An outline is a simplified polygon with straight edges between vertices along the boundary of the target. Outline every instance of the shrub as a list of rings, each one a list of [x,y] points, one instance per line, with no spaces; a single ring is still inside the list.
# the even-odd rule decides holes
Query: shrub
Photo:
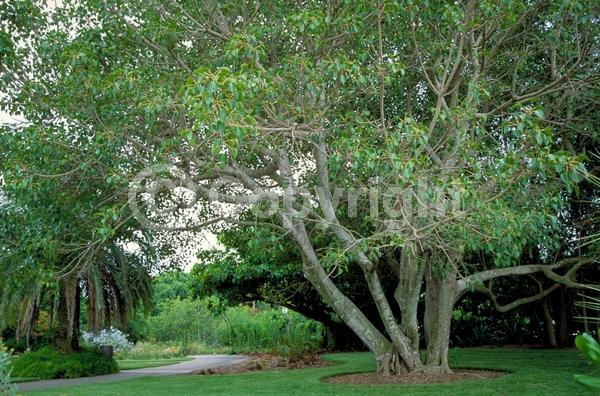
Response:
[[[210,348],[241,352],[274,350],[285,354],[320,348],[322,340],[322,325],[295,312],[261,305],[257,310],[243,305],[215,310],[210,306],[214,303],[208,300],[174,299],[163,302],[160,306],[160,312],[148,319],[149,329],[149,340],[161,342],[180,342],[184,350],[189,342],[197,342]]]
[[[0,339],[0,395],[16,395],[16,386],[10,382],[10,377],[11,371],[9,366],[11,359],[11,354],[8,350],[3,344]]]
[[[106,356],[95,350],[84,350],[72,353],[65,353],[59,352],[50,347],[42,347],[38,351],[26,353],[12,362],[12,375],[20,377],[46,379],[67,378],[73,378],[109,374],[118,372],[118,367],[115,360]]]
[[[218,328],[221,342],[236,351],[243,352],[270,350],[287,356],[312,350],[319,349],[322,341],[322,325],[315,321],[307,319],[296,312],[279,309],[266,309],[254,311],[250,308],[244,305],[228,308],[223,317],[227,319],[220,322]]]
[[[1,336],[4,340],[4,346],[13,352],[13,354],[18,354],[23,353],[28,350],[36,350],[44,346],[51,344],[52,340],[55,336],[55,332],[51,329],[47,330],[42,333],[41,330],[32,335],[29,340],[29,345],[27,345],[26,338],[22,336],[18,341],[15,336],[15,329],[8,328],[1,332]]]
[[[101,346],[112,346],[115,352],[119,353],[132,351],[133,345],[128,339],[126,335],[118,329],[111,327],[110,328],[101,330],[99,334],[95,334],[91,332],[83,332],[81,336],[82,342],[86,347],[97,348]]]

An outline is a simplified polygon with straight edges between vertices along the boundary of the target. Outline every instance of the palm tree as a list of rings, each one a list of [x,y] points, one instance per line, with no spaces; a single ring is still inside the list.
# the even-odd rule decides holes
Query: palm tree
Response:
[[[123,328],[129,319],[133,318],[141,307],[148,313],[152,307],[152,293],[151,278],[146,254],[137,254],[125,251],[123,246],[113,241],[98,251],[93,260],[83,270],[70,274],[54,276],[47,282],[32,278],[28,288],[25,282],[2,282],[0,311],[4,320],[0,325],[16,325],[16,339],[25,338],[28,346],[33,325],[39,316],[41,302],[45,300],[50,302],[51,312],[51,326],[53,333],[53,341],[56,347],[64,351],[71,351],[79,348],[77,335],[79,327],[82,300],[86,302],[88,314],[90,330],[95,332],[102,328],[115,324]]]

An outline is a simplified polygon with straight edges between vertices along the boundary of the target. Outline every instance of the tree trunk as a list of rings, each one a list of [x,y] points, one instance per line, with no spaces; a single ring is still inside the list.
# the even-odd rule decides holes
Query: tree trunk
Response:
[[[424,318],[424,327],[427,350],[425,371],[429,373],[451,373],[448,362],[448,354],[451,322],[453,309],[455,301],[456,281],[456,274],[455,270],[447,270],[446,274],[438,274],[434,273],[430,265],[426,273],[425,313]]]
[[[401,329],[412,342],[412,348],[418,351],[420,342],[418,323],[418,309],[425,267],[419,260],[419,255],[414,251],[417,248],[413,246],[407,246],[401,250],[400,260],[397,260],[393,254],[387,254],[387,259],[396,275],[398,279],[398,284],[394,293],[394,297],[401,313]]]
[[[339,315],[342,320],[362,341],[375,356],[378,373],[382,375],[398,374],[407,372],[450,373],[448,362],[448,352],[451,317],[457,290],[456,272],[451,265],[443,277],[431,274],[431,265],[427,268],[429,272],[427,281],[428,311],[426,315],[428,336],[427,364],[423,364],[420,354],[419,347],[417,312],[423,275],[425,271],[418,266],[424,265],[406,256],[401,262],[402,276],[395,294],[405,317],[402,326],[397,320],[391,308],[377,271],[378,260],[372,260],[360,251],[355,257],[356,262],[361,268],[372,297],[387,334],[382,334],[355,304],[337,288],[322,266],[310,241],[304,225],[301,221],[295,222],[289,217],[283,216],[284,227],[290,231],[302,254],[304,274],[329,306]]]
[[[544,318],[546,337],[547,344],[552,347],[556,347],[557,345],[555,330],[553,321],[550,310],[548,304],[548,298],[544,298],[542,301],[542,306]]]
[[[87,300],[88,308],[88,329],[95,334],[97,334],[99,330],[99,309],[97,299],[97,294],[96,285],[93,279],[89,279],[92,277],[88,277],[87,284],[88,296]]]
[[[394,351],[390,341],[375,327],[355,304],[337,288],[323,268],[309,240],[303,224],[294,225],[291,220],[285,219],[286,228],[290,230],[300,250],[303,260],[303,270],[306,277],[328,305],[332,307],[348,327],[350,327],[374,355],[377,362],[378,370],[383,374],[389,374],[390,363],[393,359]]]
[[[569,338],[569,321],[566,298],[565,288],[562,286],[557,294],[558,302],[557,306],[558,310],[557,320],[558,318],[557,335],[557,340],[558,344],[562,346],[566,346],[571,344]]]
[[[402,371],[406,371],[411,372],[416,371],[420,371],[423,365],[420,355],[418,344],[414,345],[413,341],[404,334],[397,321],[389,304],[375,268],[370,269],[365,266],[363,271],[371,294],[373,298],[388,335],[391,339],[394,351],[390,351],[390,358],[394,364],[390,365],[393,369],[392,373],[398,373]],[[396,355],[399,355],[405,370],[400,367]],[[358,254],[359,258],[362,255]]]
[[[58,302],[56,309],[54,323],[54,330],[53,345],[59,350],[66,352],[71,352],[79,349],[79,345],[77,335],[79,328],[80,292],[80,288],[76,280],[71,279],[61,280],[58,290]]]

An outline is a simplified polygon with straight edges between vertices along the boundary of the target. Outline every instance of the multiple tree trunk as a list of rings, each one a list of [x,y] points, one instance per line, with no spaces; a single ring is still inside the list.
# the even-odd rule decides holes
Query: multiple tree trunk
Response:
[[[448,362],[448,353],[452,312],[455,304],[469,288],[483,292],[491,298],[498,309],[506,311],[527,303],[540,300],[556,290],[561,283],[571,287],[587,288],[573,280],[578,269],[595,260],[578,258],[565,259],[551,265],[539,264],[524,265],[481,271],[466,277],[459,277],[461,258],[458,252],[448,251],[438,252],[418,250],[416,243],[404,245],[399,252],[391,251],[381,257],[355,248],[359,242],[352,233],[340,223],[333,202],[332,189],[329,183],[328,152],[323,134],[319,142],[315,143],[313,153],[317,183],[318,204],[322,215],[314,213],[316,218],[320,218],[338,242],[348,251],[353,251],[353,261],[362,271],[371,297],[383,326],[382,331],[360,310],[354,302],[340,291],[329,276],[315,250],[306,227],[304,218],[297,216],[294,206],[288,206],[281,216],[282,227],[292,236],[302,254],[304,274],[325,301],[357,335],[375,356],[379,373],[385,375],[407,372],[446,373],[451,372]],[[519,299],[501,307],[492,289],[493,280],[500,277],[530,275],[540,273],[555,283],[550,287],[543,290],[541,282],[539,292],[531,296]],[[394,297],[397,307],[393,307],[378,275],[386,261],[396,275],[397,281]],[[289,193],[295,194],[296,187],[286,153],[282,151],[278,159],[280,173]],[[423,286],[425,290],[423,324],[426,352],[425,360],[421,356],[420,349],[421,343],[418,308]],[[569,268],[563,275],[556,273],[564,268]],[[254,193],[263,192],[258,187]]]
[[[440,268],[431,262],[421,262],[414,254],[400,253],[400,260],[392,260],[387,264],[399,266],[397,287],[394,294],[394,298],[400,312],[399,321],[394,314],[387,296],[381,285],[376,269],[365,271],[365,276],[385,329],[381,332],[349,298],[342,294],[325,272],[309,247],[304,244],[305,258],[305,272],[306,276],[323,297],[375,355],[378,371],[381,375],[390,375],[411,372],[438,373],[450,373],[448,354],[452,315],[454,305],[467,290],[467,281],[458,278],[458,273],[453,266],[447,265]],[[562,319],[559,326],[561,341],[566,337],[565,323],[566,311],[560,311],[560,303],[559,310]],[[548,316],[547,325],[551,327],[554,335],[554,325],[546,300],[542,301]],[[419,306],[422,299],[424,303],[422,328],[419,321]],[[511,309],[529,302],[528,298],[516,300],[516,304],[510,305]],[[517,266],[511,274],[518,274],[525,266]],[[423,359],[419,350],[425,345],[425,355]],[[495,276],[505,276],[506,271],[496,272]],[[551,341],[551,345],[556,345],[557,341],[555,336]],[[485,271],[480,276],[485,277]]]
[[[569,335],[569,313],[567,307],[567,298],[565,288],[561,287],[560,289],[542,300],[541,305],[544,321],[547,345],[551,347],[564,346],[572,346],[572,341]]]

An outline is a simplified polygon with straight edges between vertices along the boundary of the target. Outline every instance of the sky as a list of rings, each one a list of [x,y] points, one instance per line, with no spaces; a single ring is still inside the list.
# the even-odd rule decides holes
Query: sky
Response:
[[[13,116],[8,113],[4,111],[0,110],[0,124],[3,124],[16,122],[22,120],[22,118],[17,117]]]

